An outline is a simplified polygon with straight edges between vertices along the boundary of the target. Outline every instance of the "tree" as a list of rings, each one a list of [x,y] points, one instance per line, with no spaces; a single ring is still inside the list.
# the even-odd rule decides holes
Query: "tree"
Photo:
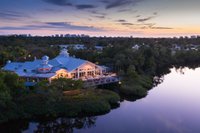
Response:
[[[25,89],[24,82],[19,80],[19,76],[18,75],[14,73],[7,72],[4,74],[4,78],[3,81],[6,86],[10,89],[11,93],[12,96],[14,97],[23,93],[24,93]]]
[[[10,94],[10,90],[6,85],[4,82],[4,73],[0,73],[0,107],[6,107],[6,104],[11,101],[12,98]]]
[[[82,89],[83,87],[83,81],[79,80],[75,80],[63,78],[60,78],[53,80],[49,87],[54,87],[58,89],[59,90],[65,91],[78,89]]]
[[[138,74],[137,73],[135,70],[135,66],[134,65],[130,65],[127,71],[127,75],[129,78],[136,79],[138,78]]]

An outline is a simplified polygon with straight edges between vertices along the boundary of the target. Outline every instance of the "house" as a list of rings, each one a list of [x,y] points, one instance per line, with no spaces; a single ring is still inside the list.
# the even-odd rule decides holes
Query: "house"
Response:
[[[103,46],[95,45],[95,49],[98,51],[101,51],[105,48]]]
[[[199,51],[198,50],[199,45],[198,47],[198,45],[190,44],[190,46],[189,46],[191,50]]]
[[[16,73],[17,75],[25,80],[27,86],[31,86],[38,82],[43,80],[47,80],[51,83],[52,80],[59,78],[70,78],[76,80],[80,79],[86,82],[89,87],[89,85],[93,85],[104,84],[114,82],[118,82],[118,79],[115,73],[106,73],[107,71],[105,66],[103,67],[86,60],[76,58],[69,56],[68,50],[64,48],[64,49],[61,50],[60,54],[56,57],[50,60],[48,56],[43,56],[42,59],[35,59],[34,61],[18,62],[14,62],[8,61],[7,63],[2,69],[6,71],[10,71]]]
[[[137,44],[133,46],[132,45],[132,49],[137,50],[141,47]]]
[[[179,51],[183,49],[182,48],[181,46],[177,44],[173,44],[171,49],[175,51]]]
[[[86,48],[84,44],[63,44],[58,46],[62,49],[65,48],[65,49],[72,48],[74,50],[82,50],[86,49]]]

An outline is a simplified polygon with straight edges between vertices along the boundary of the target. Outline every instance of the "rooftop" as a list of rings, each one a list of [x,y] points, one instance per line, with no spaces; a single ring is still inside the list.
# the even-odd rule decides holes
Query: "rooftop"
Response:
[[[21,62],[9,62],[2,68],[5,70],[16,72],[19,76],[34,77],[48,78],[49,77],[54,76],[55,72],[56,71],[60,69],[65,69],[69,72],[73,71],[74,70],[86,62],[88,61],[69,56],[67,49],[62,49],[59,55],[56,57],[50,60],[48,56],[43,56],[42,59],[37,59],[33,61]]]

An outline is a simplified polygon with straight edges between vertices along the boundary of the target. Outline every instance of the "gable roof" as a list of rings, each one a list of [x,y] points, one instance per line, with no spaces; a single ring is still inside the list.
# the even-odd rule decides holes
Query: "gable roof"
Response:
[[[79,59],[72,57],[58,56],[51,61],[50,62],[51,65],[55,66],[59,65],[59,66],[64,68],[69,72],[73,71],[74,70],[83,64],[87,62],[86,60]]]
[[[6,64],[3,68],[5,70],[12,71],[19,75],[19,76],[30,77],[42,77],[47,78],[55,75],[56,71],[60,70],[61,69],[65,69],[69,72],[71,72],[79,67],[84,64],[88,62],[88,61],[85,60],[72,57],[69,56],[67,52],[68,51],[64,51],[64,53],[62,53],[53,59],[48,61],[47,59],[47,65],[53,66],[52,67],[52,68],[49,72],[43,73],[41,73],[37,71],[38,69],[44,61],[40,59],[40,60],[29,61],[23,62],[10,62]]]
[[[11,62],[13,63],[8,63],[1,69],[11,71],[15,71],[20,67],[24,64],[23,63],[17,62]]]
[[[94,65],[102,69],[102,67],[98,66],[95,64],[86,60],[80,59],[74,57],[70,57],[68,52],[67,49],[62,49],[59,55],[51,60],[50,61],[48,56],[43,56],[42,59],[37,59],[33,61],[19,62],[12,62],[8,61],[8,62],[3,68],[3,70],[12,71],[19,75],[19,76],[24,77],[43,78],[50,78],[56,75],[56,72],[62,69],[66,70],[67,72],[71,72],[80,67],[86,63],[89,63]]]

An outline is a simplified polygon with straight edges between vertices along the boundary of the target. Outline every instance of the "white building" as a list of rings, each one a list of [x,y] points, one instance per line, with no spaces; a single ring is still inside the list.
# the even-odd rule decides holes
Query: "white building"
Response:
[[[132,49],[137,50],[141,47],[137,44],[133,46],[132,45]]]
[[[58,46],[62,49],[65,48],[66,49],[71,48],[75,50],[82,50],[86,49],[85,45],[83,44],[63,44]]]
[[[42,59],[35,59],[34,61],[20,62],[12,62],[8,61],[7,63],[3,68],[3,70],[15,72],[17,75],[26,80],[26,86],[30,86],[42,80],[48,80],[50,83],[53,79],[62,78],[70,78],[75,80],[80,79],[86,82],[88,86],[91,85],[96,85],[109,83],[114,82],[118,82],[118,79],[114,73],[109,73],[109,75],[105,69],[107,67],[102,67],[93,63],[92,62],[76,58],[69,56],[67,49],[62,49],[59,55],[56,57],[50,60],[48,56],[43,56]]]

